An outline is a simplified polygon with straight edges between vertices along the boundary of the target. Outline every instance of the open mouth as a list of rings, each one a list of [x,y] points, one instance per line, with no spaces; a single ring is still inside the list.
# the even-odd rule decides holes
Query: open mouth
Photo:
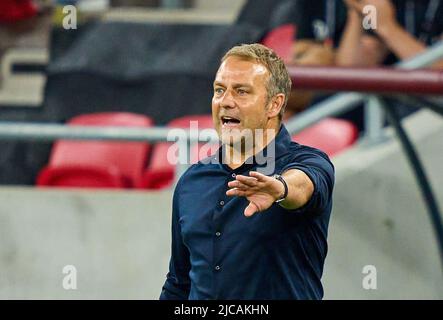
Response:
[[[227,116],[222,116],[221,119],[222,125],[228,127],[234,127],[239,125],[240,124],[240,120],[236,118]]]

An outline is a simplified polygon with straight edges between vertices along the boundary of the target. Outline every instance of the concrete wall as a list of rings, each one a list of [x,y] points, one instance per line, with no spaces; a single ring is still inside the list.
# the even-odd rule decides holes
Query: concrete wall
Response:
[[[10,298],[57,299],[138,299],[157,299],[166,274],[169,256],[170,238],[170,193],[135,193],[75,191],[38,191],[21,189],[1,189],[0,197],[0,299]],[[65,265],[74,265],[77,271],[77,290],[65,290],[62,285],[65,275],[62,271]]]
[[[382,145],[370,148],[362,146],[355,148],[334,160],[337,172],[333,214],[329,234],[329,245],[330,252],[326,262],[324,277],[325,289],[325,298],[336,299],[342,298],[371,299],[443,299],[443,267],[440,261],[434,233],[416,181],[396,139],[392,139],[392,131],[387,131],[388,141]],[[441,187],[443,183],[443,119],[429,112],[424,111],[409,119],[405,124],[406,130],[410,133],[422,159],[441,208],[443,211],[443,193]],[[362,270],[365,265],[374,265],[377,270],[377,290],[364,290],[362,284],[363,277]]]
[[[170,209],[171,195],[170,191],[153,193],[135,192],[37,190],[30,188],[0,188],[0,298],[63,299],[157,299],[167,271],[170,242]],[[431,225],[414,179],[397,143],[392,138],[382,145],[370,148],[358,147],[334,159],[337,175],[333,214],[329,234],[329,250],[324,273],[325,299],[443,299],[442,269]],[[439,203],[443,205],[443,193],[440,187],[443,182],[443,120],[424,111],[408,122],[408,131],[412,133],[438,196]],[[364,265],[374,265],[377,270],[377,290],[365,290],[362,285]],[[62,271],[65,265],[74,265],[77,270],[77,290],[65,290],[62,285],[65,275]]]

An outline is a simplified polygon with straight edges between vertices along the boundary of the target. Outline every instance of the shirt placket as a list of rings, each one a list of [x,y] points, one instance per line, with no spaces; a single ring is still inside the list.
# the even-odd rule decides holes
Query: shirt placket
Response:
[[[237,173],[231,172],[227,176],[224,188],[222,188],[219,196],[217,202],[214,212],[212,224],[213,228],[213,234],[212,238],[213,242],[213,261],[212,266],[214,295],[215,299],[219,298],[218,294],[219,284],[219,278],[222,271],[223,273],[223,263],[221,260],[221,252],[223,244],[222,244],[224,235],[223,234],[223,227],[225,224],[223,218],[226,205],[229,201],[229,197],[225,194],[228,189],[228,182],[234,180],[235,180],[236,174]]]

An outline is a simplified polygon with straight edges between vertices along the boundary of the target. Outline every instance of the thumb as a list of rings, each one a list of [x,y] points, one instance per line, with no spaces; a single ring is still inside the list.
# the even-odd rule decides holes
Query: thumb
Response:
[[[253,215],[257,212],[258,212],[259,208],[251,201],[247,207],[246,207],[244,211],[244,215],[247,217],[251,217]]]

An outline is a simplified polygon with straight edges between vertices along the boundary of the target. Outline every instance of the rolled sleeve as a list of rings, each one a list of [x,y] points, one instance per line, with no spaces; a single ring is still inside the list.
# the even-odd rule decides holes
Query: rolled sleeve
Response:
[[[306,174],[312,182],[314,187],[314,190],[311,197],[305,205],[297,209],[289,211],[296,213],[311,212],[319,214],[325,210],[332,203],[332,194],[335,176],[333,165],[326,154],[318,150],[312,149],[312,151],[304,152],[302,156],[297,156],[281,170],[281,174],[289,170],[294,169],[300,170]]]

